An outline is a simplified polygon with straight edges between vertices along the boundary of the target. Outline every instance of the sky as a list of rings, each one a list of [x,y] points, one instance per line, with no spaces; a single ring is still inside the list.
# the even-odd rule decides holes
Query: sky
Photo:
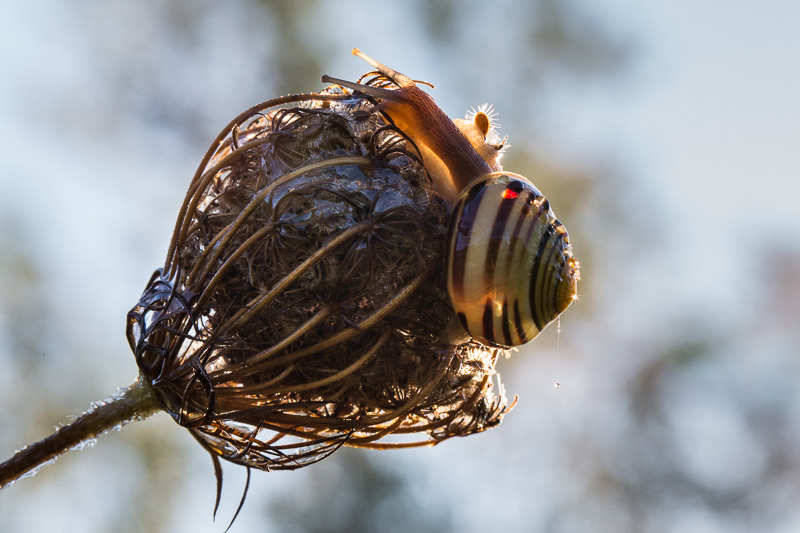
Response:
[[[800,241],[800,213],[796,201],[800,192],[800,160],[796,148],[800,133],[800,65],[797,61],[800,45],[794,24],[800,14],[800,6],[792,2],[775,2],[767,6],[744,2],[704,2],[691,5],[663,2],[638,5],[628,2],[605,2],[607,17],[628,28],[634,27],[641,45],[634,68],[635,82],[620,90],[620,99],[601,95],[587,105],[577,101],[582,95],[555,104],[553,127],[573,145],[602,143],[622,157],[633,179],[650,185],[659,202],[653,215],[663,217],[668,244],[663,247],[678,286],[673,293],[693,298],[688,305],[708,305],[716,308],[734,305],[737,297],[730,285],[753,270],[756,259],[745,253],[749,242],[795,248]]]
[[[521,403],[501,427],[471,440],[390,456],[386,464],[414,472],[426,498],[435,493],[453,508],[467,498],[483,499],[503,514],[506,531],[531,531],[519,508],[556,522],[563,531],[583,531],[592,504],[614,506],[601,497],[570,513],[569,503],[586,501],[586,483],[568,477],[591,474],[600,462],[616,473],[648,464],[627,477],[683,475],[714,494],[748,490],[771,469],[771,453],[750,424],[754,413],[797,415],[800,402],[792,392],[797,377],[790,318],[769,315],[766,324],[754,318],[782,263],[800,256],[800,155],[800,38],[796,32],[800,2],[637,2],[606,0],[575,3],[633,46],[626,73],[604,82],[565,78],[551,85],[532,119],[541,144],[535,148],[564,169],[612,168],[608,187],[634,215],[622,222],[638,228],[608,226],[610,252],[619,256],[602,267],[616,272],[583,272],[586,278],[623,280],[609,288],[594,282],[580,298],[595,315],[564,322],[557,355],[551,335],[539,359],[517,357],[504,375],[508,389],[521,395]],[[189,177],[214,130],[251,103],[273,95],[270,81],[249,84],[247,58],[238,52],[237,41],[252,30],[266,33],[262,47],[270,48],[270,28],[250,27],[246,11],[211,7],[210,29],[220,31],[218,40],[172,44],[147,13],[126,5],[103,9],[92,3],[20,2],[6,6],[0,25],[0,134],[4,163],[1,173],[0,243],[25,259],[2,263],[5,300],[0,322],[6,329],[34,318],[23,344],[0,341],[0,402],[12,408],[0,413],[0,455],[8,455],[22,443],[63,420],[36,418],[37,411],[75,413],[131,381],[137,371],[122,333],[124,316],[165,254],[171,226]],[[166,415],[101,439],[95,448],[0,493],[0,531],[59,529],[79,509],[84,530],[99,531],[128,511],[124,499],[140,494],[123,480],[135,478],[136,461],[119,460],[127,439],[174,450],[176,464],[163,466],[164,476],[188,477],[176,502],[203,501],[203,511],[167,516],[165,531],[220,531],[209,520],[214,486],[208,461],[188,438],[175,442],[159,435],[176,429]],[[338,52],[321,73],[353,80],[365,67],[348,53],[354,45],[411,76],[436,82],[436,98],[451,115],[487,100],[493,102],[505,126],[528,117],[502,98],[505,80],[492,79],[492,60],[524,61],[514,53],[514,33],[501,30],[517,6],[509,0],[455,30],[464,54],[450,51],[451,69],[477,74],[474,87],[455,87],[464,77],[438,79],[440,58],[428,54],[417,13],[390,3],[381,8],[401,37],[387,40],[387,24],[368,24],[374,13],[360,2],[328,4],[316,33]],[[663,415],[672,463],[626,454],[622,443],[655,431],[620,414],[635,400],[634,378],[654,357],[649,350],[695,328],[708,331],[727,356],[714,358],[656,388],[670,407]],[[651,507],[641,531],[747,531],[748,520],[668,494]],[[135,76],[173,72],[155,85],[165,101],[180,89],[202,128],[187,137],[158,127],[158,120],[141,121],[128,106],[145,105],[154,95],[138,92]],[[331,458],[332,466],[320,465],[288,475],[254,475],[254,492],[268,499],[344,467]],[[790,511],[797,488],[787,483],[765,496],[777,531],[797,531],[800,514]],[[480,506],[467,506],[452,518],[455,531],[478,530],[493,520]],[[252,496],[236,527],[259,525],[269,511]],[[221,515],[231,516],[244,475],[228,468],[232,490]],[[782,300],[799,294],[790,275],[774,306],[798,310]],[[623,518],[606,517],[602,531],[638,530]],[[572,454],[570,443],[591,439],[594,456]],[[140,51],[128,65],[108,63],[129,49]],[[15,302],[39,297],[27,316]],[[81,359],[83,353],[106,354],[101,363]],[[117,83],[135,88],[117,101]],[[14,272],[33,272],[27,282],[11,277]],[[77,320],[91,325],[91,335],[74,326]],[[73,360],[92,367],[76,373]],[[53,392],[37,400],[37,387]],[[48,335],[36,333],[41,323],[48,325]],[[304,91],[321,87],[313,79]],[[114,479],[100,475],[113,467]],[[791,423],[787,435],[800,435]],[[476,488],[475,479],[491,479]]]

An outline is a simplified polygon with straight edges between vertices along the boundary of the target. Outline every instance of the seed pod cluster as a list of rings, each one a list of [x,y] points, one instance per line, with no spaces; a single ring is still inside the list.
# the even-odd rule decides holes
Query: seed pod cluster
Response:
[[[493,365],[504,351],[465,337],[448,296],[444,256],[451,208],[431,183],[416,145],[385,115],[375,110],[375,98],[336,85],[319,93],[278,98],[253,107],[232,121],[217,138],[201,163],[181,207],[164,267],[157,270],[128,316],[127,335],[143,378],[152,386],[166,410],[216,457],[262,469],[293,469],[317,461],[342,446],[384,448],[434,444],[447,438],[475,433],[498,424],[509,407]],[[361,82],[387,91],[397,84],[383,74],[375,73]]]

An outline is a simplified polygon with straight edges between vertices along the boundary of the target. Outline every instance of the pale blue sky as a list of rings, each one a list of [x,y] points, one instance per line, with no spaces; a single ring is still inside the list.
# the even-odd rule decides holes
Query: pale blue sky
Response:
[[[582,509],[608,505],[607,532],[626,524],[614,505],[595,502],[589,478],[595,463],[623,472],[629,463],[625,445],[646,433],[625,417],[632,377],[653,357],[653,345],[672,341],[672,329],[683,317],[691,328],[715,327],[721,349],[731,352],[669,382],[666,423],[673,430],[665,447],[680,459],[665,465],[666,477],[683,469],[699,486],[745,491],[766,472],[769,451],[748,422],[757,409],[780,414],[783,408],[800,412],[790,327],[771,337],[745,328],[750,296],[763,288],[764,251],[776,246],[800,256],[800,33],[800,1],[575,2],[634,45],[630,69],[617,80],[556,85],[533,117],[521,114],[503,97],[506,81],[492,78],[491,61],[525,61],[515,53],[514,34],[502,30],[517,6],[513,0],[482,7],[457,34],[466,44],[446,57],[448,67],[476,74],[474,87],[454,87],[472,76],[441,79],[441,59],[428,53],[416,13],[405,8],[407,2],[386,3],[376,15],[370,2],[331,2],[314,33],[339,52],[324,72],[351,80],[366,68],[348,53],[354,45],[412,77],[436,82],[436,98],[451,115],[489,100],[508,129],[521,120],[535,120],[543,144],[535,149],[566,169],[612,163],[630,188],[618,193],[653,226],[654,243],[632,241],[607,268],[620,268],[616,279],[594,271],[594,292],[581,295],[598,313],[580,322],[565,316],[560,357],[561,390],[553,391],[557,355],[547,340],[500,368],[511,394],[520,393],[521,403],[499,429],[429,450],[380,454],[382,460],[414,472],[421,500],[461,507],[454,521],[462,532],[500,525],[508,531],[527,530],[527,517],[566,516],[564,530],[586,531]],[[135,365],[124,337],[124,316],[163,257],[178,204],[202,149],[115,106],[112,76],[148,69],[104,62],[121,54],[99,54],[95,47],[143,52],[134,59],[157,57],[153,76],[166,71],[159,93],[181,89],[207,123],[221,125],[242,108],[273,95],[274,87],[247,84],[248,67],[235,28],[248,22],[244,12],[209,6],[221,35],[184,50],[174,48],[149,10],[87,2],[14,2],[5,7],[0,24],[0,125],[3,244],[29,254],[48,299],[40,315],[59,340],[41,347],[46,354],[22,380],[4,339],[0,341],[0,358],[9,370],[0,375],[0,417],[2,456],[30,437],[26,418],[65,402],[76,412],[135,378]],[[221,531],[209,521],[214,484],[208,460],[186,434],[181,441],[158,442],[158,434],[180,432],[165,415],[100,440],[98,446],[0,494],[0,531],[62,529],[64,517],[88,531],[101,531],[126,509],[137,465],[120,459],[126,440],[149,439],[175,450],[178,475],[187,475],[179,502],[202,501],[200,512],[177,512],[166,520],[169,531]],[[672,494],[653,509],[644,531],[745,532],[748,524],[700,503],[676,505]],[[249,503],[234,531],[264,524],[265,499],[314,481],[318,466],[288,474],[255,474]],[[787,504],[767,496],[772,519],[786,531],[796,531],[800,517],[791,485]],[[231,490],[221,521],[235,509],[243,472],[228,468]],[[589,455],[573,454],[570,445],[582,438],[597,445]],[[499,516],[462,502],[479,494]],[[36,387],[45,387],[53,393],[37,405]],[[87,353],[108,355],[102,363],[80,359]],[[668,453],[659,449],[650,460],[659,467]],[[83,319],[97,328],[88,333],[73,325]],[[76,317],[75,302],[90,301]],[[623,280],[619,285],[602,286],[606,279]],[[264,47],[274,46],[265,27]]]

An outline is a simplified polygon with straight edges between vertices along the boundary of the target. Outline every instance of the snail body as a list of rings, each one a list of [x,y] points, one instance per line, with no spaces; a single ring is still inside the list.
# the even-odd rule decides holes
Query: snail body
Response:
[[[449,118],[437,105],[432,97],[420,89],[413,80],[354,49],[352,53],[365,60],[396,85],[396,90],[360,84],[323,76],[322,81],[336,83],[381,100],[373,110],[382,112],[390,118],[401,131],[409,137],[419,150],[425,167],[432,179],[437,190],[448,205],[452,205],[458,195],[473,178],[495,171],[486,160],[481,156],[456,123]],[[462,123],[466,130],[471,134],[471,127]],[[469,135],[479,142],[481,136]]]
[[[323,81],[333,82],[373,97],[379,101],[373,110],[383,112],[409,137],[419,150],[425,167],[440,195],[451,208],[446,256],[448,290],[451,302],[462,326],[471,337],[487,345],[510,347],[528,343],[576,299],[579,264],[574,258],[566,229],[553,213],[547,200],[529,180],[517,174],[503,173],[499,160],[505,142],[492,142],[490,115],[483,109],[475,113],[472,120],[450,119],[414,81],[354,49],[353,54],[362,58],[397,86],[393,89],[355,83],[324,76]]]

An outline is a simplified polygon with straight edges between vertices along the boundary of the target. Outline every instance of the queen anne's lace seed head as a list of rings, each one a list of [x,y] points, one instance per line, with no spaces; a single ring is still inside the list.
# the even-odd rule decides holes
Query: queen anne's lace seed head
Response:
[[[450,437],[468,435],[498,424],[508,407],[493,366],[501,352],[461,337],[445,285],[444,258],[449,209],[432,186],[411,142],[378,114],[369,113],[372,102],[333,87],[319,94],[291,96],[270,101],[241,115],[222,133],[207,154],[189,188],[180,211],[165,266],[157,270],[128,317],[128,338],[143,376],[151,384],[167,411],[216,456],[260,469],[294,469],[319,460],[341,446],[390,447],[432,444]]]

